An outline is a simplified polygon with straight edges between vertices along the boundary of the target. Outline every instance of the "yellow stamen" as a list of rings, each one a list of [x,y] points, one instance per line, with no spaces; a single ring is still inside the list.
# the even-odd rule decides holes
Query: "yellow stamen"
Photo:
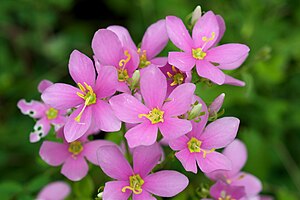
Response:
[[[125,50],[124,53],[124,54],[126,57],[126,59],[121,59],[119,62],[119,66],[125,68],[126,64],[130,61],[131,57],[131,56],[128,51],[129,50]]]
[[[121,82],[127,81],[129,78],[129,77],[128,73],[126,69],[118,69],[118,80]]]
[[[211,153],[215,151],[215,150],[213,147],[211,150],[207,150],[201,149],[201,147],[202,141],[199,140],[194,137],[192,137],[187,144],[188,148],[191,153],[198,153],[203,152],[203,158],[206,158],[206,155],[209,153]]]
[[[215,37],[215,32],[213,32],[212,31],[211,36],[212,37],[208,38],[205,36],[202,37],[202,41],[206,42],[206,43],[213,40]]]
[[[202,48],[198,48],[196,49],[192,49],[192,55],[195,59],[199,60],[203,60],[206,55],[206,53],[202,51]]]
[[[141,51],[141,50],[142,49],[138,48],[137,52],[140,56],[140,59],[139,68],[144,68],[151,64],[151,63],[152,62],[148,61],[146,53],[146,50]]]
[[[70,144],[68,150],[70,152],[74,155],[72,156],[75,156],[82,152],[83,150],[83,146],[81,142],[79,141],[75,141],[71,143]]]
[[[164,111],[163,111],[158,108],[156,108],[152,109],[148,114],[139,114],[138,117],[140,118],[145,117],[150,120],[152,124],[156,124],[160,122],[164,122],[163,115],[164,115]]]
[[[127,186],[123,187],[121,191],[124,193],[127,189],[132,191],[134,194],[138,194],[142,193],[142,185],[144,184],[144,180],[141,178],[139,174],[135,174],[137,175],[133,175],[129,177],[130,185],[131,186]]]
[[[55,119],[56,118],[58,114],[58,110],[54,108],[50,108],[46,111],[46,115],[49,120]]]

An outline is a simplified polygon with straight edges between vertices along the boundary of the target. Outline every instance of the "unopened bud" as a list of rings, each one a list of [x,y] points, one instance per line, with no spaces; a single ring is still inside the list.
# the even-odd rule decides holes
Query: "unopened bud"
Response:
[[[199,104],[193,105],[192,109],[191,110],[188,114],[188,120],[192,120],[197,118],[197,117],[201,115],[202,105],[200,102]]]
[[[194,10],[192,14],[191,22],[192,26],[198,21],[198,18],[199,20],[202,14],[201,6],[198,5]]]
[[[223,92],[222,94],[217,97],[211,104],[208,109],[209,111],[209,116],[212,117],[216,115],[218,113],[222,106],[224,101],[225,95]]]
[[[132,89],[137,87],[139,83],[140,77],[140,72],[141,71],[137,70],[133,73],[132,78],[131,87]]]

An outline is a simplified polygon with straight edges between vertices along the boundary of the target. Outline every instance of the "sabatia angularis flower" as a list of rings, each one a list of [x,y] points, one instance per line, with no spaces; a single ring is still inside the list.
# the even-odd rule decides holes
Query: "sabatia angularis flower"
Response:
[[[181,19],[174,16],[166,16],[166,25],[168,34],[171,41],[180,49],[185,52],[170,52],[168,58],[168,62],[183,71],[190,71],[196,65],[197,72],[199,76],[206,78],[219,85],[226,84],[239,85],[243,87],[244,83],[229,76],[224,74],[220,69],[234,69],[240,66],[247,56],[250,49],[246,45],[240,44],[227,44],[216,47],[214,47],[221,38],[225,30],[225,25],[222,17],[215,15],[212,11],[208,11],[198,20],[193,29],[191,38]]]
[[[30,142],[36,142],[40,141],[40,139],[46,136],[50,130],[51,126],[51,124],[54,125],[55,129],[57,130],[65,124],[66,119],[65,114],[66,116],[66,110],[60,109],[56,109],[42,102],[33,100],[27,103],[24,99],[20,99],[17,105],[23,114],[28,115],[33,118],[38,120],[34,126],[34,131],[30,133]],[[39,92],[42,92],[53,83],[47,80],[42,80],[39,84],[38,88]]]
[[[122,121],[127,123],[138,124],[126,132],[125,136],[128,142],[128,145],[132,148],[141,145],[151,145],[156,141],[158,130],[158,128],[164,137],[169,140],[177,138],[190,131],[192,127],[191,122],[185,119],[181,119],[177,117],[186,113],[189,109],[192,102],[193,94],[195,90],[195,85],[190,83],[186,83],[179,86],[166,98],[167,84],[166,78],[163,74],[157,67],[152,65],[144,69],[141,74],[140,85],[141,94],[145,105],[136,98],[128,94],[122,94],[112,97],[109,101],[117,117]]]
[[[103,146],[99,148],[97,152],[99,164],[104,173],[116,180],[108,182],[105,185],[103,195],[103,200],[127,200],[132,195],[133,200],[153,200],[157,199],[150,194],[152,194],[163,197],[171,197],[176,195],[185,189],[188,184],[188,180],[187,177],[180,173],[172,170],[165,170],[149,174],[154,167],[158,164],[161,156],[161,151],[158,144],[156,143],[150,146],[142,146],[138,147],[133,150],[133,169],[123,155],[118,147],[114,146]]]
[[[215,180],[221,180],[226,183],[233,186],[241,186],[245,187],[246,196],[250,198],[256,196],[262,189],[262,185],[260,180],[254,176],[250,174],[245,172],[241,172],[241,170],[245,163],[247,159],[247,150],[245,146],[240,140],[236,139],[224,149],[223,153],[226,157],[230,159],[232,164],[232,169],[230,170],[218,170],[211,173],[206,174],[210,179]]]
[[[243,186],[231,186],[226,184],[221,181],[219,181],[213,185],[210,189],[210,195],[216,200],[239,200],[243,197],[245,196],[245,190]]]
[[[98,164],[96,152],[99,147],[106,145],[115,145],[112,142],[104,140],[99,140],[89,141],[84,137],[79,139],[68,144],[64,139],[63,143],[48,141],[44,141],[40,148],[39,154],[43,160],[47,163],[52,166],[58,166],[62,165],[61,173],[69,179],[73,181],[78,181],[85,177],[88,172],[88,165],[85,159],[96,165]],[[59,136],[63,136],[62,129],[58,133]]]
[[[192,131],[185,135],[170,142],[170,146],[173,150],[178,151],[175,155],[179,160],[182,164],[185,170],[197,173],[196,161],[202,172],[208,173],[219,169],[230,170],[231,168],[231,161],[227,157],[222,154],[215,151],[217,149],[223,148],[232,142],[236,136],[238,130],[239,124],[239,119],[232,117],[223,117],[207,125],[203,131],[203,126],[193,122],[193,127]]]
[[[71,190],[70,186],[66,183],[62,181],[57,181],[55,182],[49,183],[49,184],[42,188],[42,189],[37,196],[36,200],[64,200],[70,194]]]
[[[76,50],[74,50],[70,56],[69,65],[69,71],[72,78],[78,84],[79,89],[68,84],[58,83],[52,85],[45,90],[42,95],[42,99],[48,104],[58,109],[64,109],[77,108],[69,117],[64,128],[65,137],[68,142],[72,142],[84,135],[88,130],[96,128],[105,131],[111,132],[120,130],[121,123],[115,116],[111,108],[106,99],[112,96],[116,92],[117,82],[117,75],[116,71],[113,67],[107,66],[102,67],[98,72],[97,80],[96,78],[96,74],[93,63],[88,57]]]

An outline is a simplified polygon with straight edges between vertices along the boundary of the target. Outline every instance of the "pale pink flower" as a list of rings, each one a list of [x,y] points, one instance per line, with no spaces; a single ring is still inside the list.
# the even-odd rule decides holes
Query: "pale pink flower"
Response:
[[[57,181],[55,182],[49,183],[49,184],[42,188],[42,189],[37,196],[36,200],[63,200],[70,194],[71,190],[70,186],[66,183],[62,181]]]

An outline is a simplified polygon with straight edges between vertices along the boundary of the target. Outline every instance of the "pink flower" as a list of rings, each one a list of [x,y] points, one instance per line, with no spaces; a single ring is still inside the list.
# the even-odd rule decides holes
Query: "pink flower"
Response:
[[[192,39],[190,36],[181,19],[174,16],[170,16],[166,17],[166,22],[167,30],[170,40],[180,49],[185,52],[170,52],[168,58],[168,62],[183,71],[191,71],[194,66],[196,65],[198,75],[208,79],[219,85],[225,84],[238,85],[243,86],[244,82],[235,79],[223,73],[220,69],[228,70],[235,69],[241,65],[248,55],[249,49],[246,45],[240,44],[227,44],[216,47],[214,47],[220,40],[224,33],[225,29],[225,25],[221,16],[217,16],[211,11],[204,14],[197,22],[194,27],[192,33]]]
[[[47,163],[52,166],[58,166],[62,165],[61,173],[69,179],[73,181],[79,181],[87,175],[88,171],[88,165],[85,159],[96,165],[98,165],[96,152],[99,147],[106,145],[114,145],[114,143],[104,140],[99,140],[89,141],[83,137],[79,139],[68,144],[64,139],[63,143],[48,141],[44,141],[40,149],[39,153],[42,159]],[[59,132],[58,135],[64,135],[60,132]],[[60,131],[63,131],[62,128]]]
[[[218,170],[211,173],[206,174],[210,179],[215,180],[221,180],[226,183],[233,186],[241,186],[245,187],[246,196],[249,197],[253,197],[257,195],[262,189],[262,185],[259,179],[252,175],[248,173],[240,171],[244,165],[247,159],[247,151],[245,146],[240,140],[236,139],[229,145],[224,149],[223,153],[226,157],[230,159],[232,164],[232,169],[227,171],[223,170]]]
[[[144,69],[141,75],[140,88],[144,104],[134,97],[128,94],[122,94],[112,97],[109,101],[117,117],[122,121],[127,123],[138,124],[129,130],[125,134],[128,144],[131,148],[141,145],[151,145],[156,141],[158,129],[166,139],[174,139],[179,137],[190,131],[192,127],[191,122],[185,119],[181,119],[177,117],[186,113],[190,107],[195,89],[195,85],[190,83],[183,84],[179,86],[166,98],[167,84],[166,79],[162,72],[157,67],[152,65]]]
[[[108,200],[126,200],[132,195],[133,200],[141,200],[145,199],[150,200],[156,200],[151,194],[163,197],[171,197],[176,195],[186,188],[188,184],[188,179],[183,174],[170,170],[165,170],[150,174],[151,170],[157,165],[161,155],[161,151],[157,143],[150,146],[141,146],[134,149],[133,154],[133,169],[130,165],[121,152],[120,149],[115,146],[103,146],[99,148],[97,152],[99,164],[104,173],[116,180],[108,182],[105,185],[103,195],[103,199]]]
[[[54,124],[55,130],[57,130],[65,124],[66,119],[65,114],[66,116],[66,110],[62,109],[56,109],[42,102],[33,100],[29,102],[27,102],[23,99],[19,100],[19,101],[17,105],[18,107],[24,115],[28,115],[33,118],[38,120],[37,121],[34,127],[34,131],[30,133],[30,142],[36,142],[40,141],[40,139],[46,136],[50,130],[52,124],[53,126]],[[38,88],[39,91],[42,92],[53,83],[47,80],[42,80],[39,85]]]
[[[209,116],[212,117],[216,116],[221,108],[223,104],[225,96],[225,94],[223,93],[216,98],[214,100],[209,106],[208,110],[209,112]]]
[[[228,185],[221,181],[219,181],[213,185],[210,189],[210,194],[214,199],[219,200],[231,200],[229,199],[235,200],[233,199],[238,200],[245,196],[245,190],[243,186],[234,186]]]
[[[58,181],[50,183],[43,188],[39,193],[36,200],[63,200],[70,194],[71,190],[70,186],[66,183],[61,181]]]
[[[110,132],[117,131],[121,128],[121,123],[115,116],[111,108],[106,99],[112,96],[116,92],[117,82],[117,71],[112,67],[106,66],[101,68],[98,72],[97,79],[96,78],[96,74],[93,63],[88,57],[76,50],[71,53],[69,64],[69,71],[72,78],[78,84],[79,89],[70,85],[61,83],[56,83],[45,90],[42,95],[42,99],[48,104],[58,109],[64,109],[77,108],[69,117],[64,128],[65,137],[68,142],[72,142],[76,140],[86,133],[89,129],[94,128]]]
[[[179,160],[182,164],[186,171],[197,173],[196,161],[202,172],[208,173],[220,169],[231,170],[231,162],[227,157],[222,154],[215,151],[217,149],[223,148],[232,142],[236,136],[238,130],[239,124],[239,119],[232,117],[225,117],[217,120],[211,123],[204,128],[203,123],[205,124],[207,122],[193,123],[193,127],[192,131],[185,135],[181,137],[170,142],[170,146],[173,150],[178,151],[175,155]]]

